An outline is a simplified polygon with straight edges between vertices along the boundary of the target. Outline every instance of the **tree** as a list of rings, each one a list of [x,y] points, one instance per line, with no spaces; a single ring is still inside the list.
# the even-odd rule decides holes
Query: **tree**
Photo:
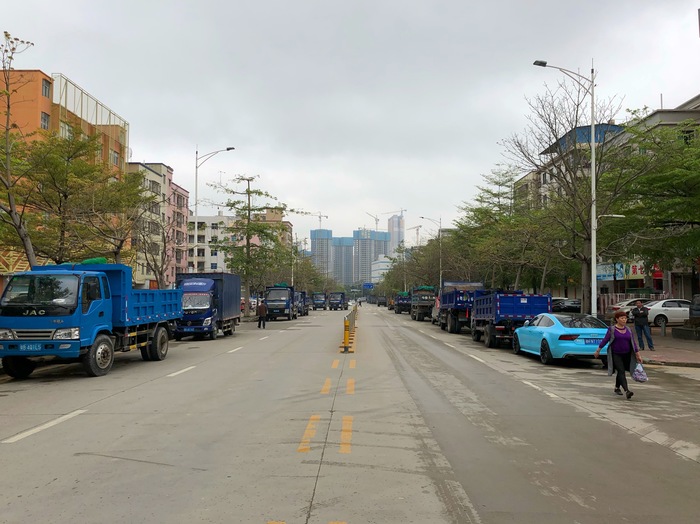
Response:
[[[532,113],[525,133],[513,135],[504,141],[506,154],[520,171],[533,174],[539,185],[536,206],[543,210],[540,220],[546,227],[558,232],[557,248],[563,255],[581,263],[581,282],[591,282],[592,225],[591,208],[591,176],[595,177],[597,188],[604,179],[610,179],[611,166],[622,166],[625,161],[629,162],[627,168],[614,170],[614,183],[609,184],[606,190],[596,190],[597,214],[602,215],[612,214],[628,197],[627,187],[653,168],[654,162],[642,162],[632,159],[637,153],[622,141],[611,140],[613,136],[622,132],[622,127],[598,122],[613,122],[619,110],[619,104],[613,99],[596,105],[596,159],[595,172],[591,173],[590,150],[590,122],[584,121],[590,112],[588,90],[576,82],[563,80],[554,91],[548,87],[545,93],[528,101]],[[591,312],[591,296],[589,288],[584,284],[583,305]],[[596,252],[605,257],[605,246]]]
[[[25,220],[32,228],[32,245],[36,253],[56,263],[97,256],[108,256],[121,263],[121,254],[128,246],[134,223],[143,211],[145,204],[150,197],[144,194],[142,174],[120,174],[105,165],[95,162],[100,145],[98,136],[86,137],[78,127],[73,127],[68,136],[62,137],[55,133],[48,133],[30,144],[27,157],[27,168],[24,183],[16,185],[15,194],[21,198]]]
[[[225,186],[215,186],[225,193],[232,196],[225,204],[236,216],[235,223],[224,231],[231,236],[216,243],[217,247],[226,252],[228,268],[242,276],[246,308],[249,308],[250,290],[263,291],[265,286],[291,275],[291,270],[294,256],[290,245],[285,245],[284,238],[286,227],[281,220],[286,213],[294,212],[272,195],[262,190],[252,188],[251,184],[258,176],[250,177],[239,175],[233,181],[237,184],[245,184],[245,189],[241,191]],[[270,213],[279,216],[280,220],[267,221],[266,216]]]
[[[16,84],[22,84],[22,78],[13,71],[13,64],[16,55],[21,53],[32,47],[33,43],[13,37],[5,30],[4,35],[4,43],[0,44],[0,62],[2,66],[2,84],[0,94],[0,100],[4,114],[4,140],[2,146],[2,172],[0,176],[0,185],[3,191],[3,195],[0,199],[0,221],[7,225],[15,231],[30,265],[34,266],[38,263],[31,240],[24,213],[24,208],[16,201],[15,188],[27,183],[24,179],[24,174],[26,167],[24,160],[25,141],[15,132],[18,128],[12,118],[12,99],[18,88]]]

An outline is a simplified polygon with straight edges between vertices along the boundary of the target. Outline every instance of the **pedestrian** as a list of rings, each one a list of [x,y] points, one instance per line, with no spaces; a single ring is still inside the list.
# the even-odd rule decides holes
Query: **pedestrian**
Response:
[[[643,305],[642,300],[637,300],[635,308],[631,310],[631,315],[633,316],[635,329],[637,335],[639,348],[641,350],[645,350],[644,337],[645,336],[650,350],[655,351],[653,342],[651,335],[650,325],[648,319],[650,309]]]
[[[268,313],[268,309],[266,304],[262,299],[258,305],[256,309],[256,314],[258,317],[258,328],[266,329],[266,321]]]
[[[610,376],[616,371],[616,377],[614,393],[619,395],[623,395],[623,389],[628,400],[635,394],[628,387],[626,372],[628,369],[631,375],[635,365],[632,359],[633,353],[638,363],[642,363],[642,359],[639,353],[635,338],[631,330],[626,326],[627,318],[627,313],[621,310],[617,310],[614,315],[615,324],[611,326],[593,355],[598,358],[602,348],[608,343],[607,354],[608,375]]]

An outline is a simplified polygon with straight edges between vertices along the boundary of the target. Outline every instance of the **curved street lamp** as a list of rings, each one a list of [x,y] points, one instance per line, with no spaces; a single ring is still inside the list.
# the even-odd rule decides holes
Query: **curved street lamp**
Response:
[[[591,165],[590,169],[591,187],[591,262],[590,266],[591,276],[590,288],[591,300],[591,315],[597,318],[597,243],[596,188],[596,152],[595,129],[595,97],[594,93],[596,72],[592,66],[590,79],[580,74],[561,67],[548,65],[547,61],[537,60],[532,64],[541,67],[547,67],[555,69],[564,74],[575,82],[585,90],[590,93],[591,101],[590,148],[591,152]]]
[[[432,222],[438,226],[438,232],[439,254],[439,289],[438,293],[440,293],[442,289],[443,278],[442,263],[442,236],[441,217],[437,220],[423,216],[419,216],[420,219],[428,220]]]
[[[194,243],[193,256],[194,272],[197,272],[197,262],[198,232],[198,170],[201,165],[220,152],[226,152],[236,149],[233,147],[229,147],[211,152],[200,156],[198,149],[196,149],[195,172],[195,191],[194,214]]]

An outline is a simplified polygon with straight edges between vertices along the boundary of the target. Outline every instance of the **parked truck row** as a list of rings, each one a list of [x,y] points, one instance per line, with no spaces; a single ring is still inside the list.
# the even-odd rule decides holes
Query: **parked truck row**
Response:
[[[188,335],[198,339],[232,335],[241,320],[241,279],[237,274],[221,272],[183,273],[177,275],[174,290],[133,289],[132,267],[121,264],[109,264],[99,259],[82,263],[36,266],[27,271],[15,273],[9,280],[0,298],[0,357],[5,373],[17,379],[27,378],[41,361],[54,358],[61,362],[80,362],[88,376],[105,376],[113,366],[115,353],[139,350],[144,361],[161,361],[167,357],[170,339],[180,340]],[[291,320],[321,306],[314,298],[285,284],[268,287],[264,293],[269,319],[283,317]],[[337,308],[347,309],[344,293],[333,293],[330,297]],[[324,310],[327,306],[325,294],[321,294]]]
[[[430,286],[417,286],[406,292],[397,293],[394,299],[394,312],[399,314],[405,311],[410,312],[412,320],[421,321],[430,317],[432,322],[450,333],[460,333],[465,328],[470,330],[473,340],[480,341],[483,337],[486,347],[494,347],[501,343],[511,344],[515,329],[523,325],[526,321],[541,313],[552,311],[551,294],[528,294],[518,291],[486,290],[481,282],[445,281],[439,290]]]

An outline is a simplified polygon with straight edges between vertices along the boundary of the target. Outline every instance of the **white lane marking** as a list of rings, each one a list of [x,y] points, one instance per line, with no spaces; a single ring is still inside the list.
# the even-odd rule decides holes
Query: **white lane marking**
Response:
[[[14,443],[39,432],[86,412],[88,410],[77,410],[70,413],[48,422],[42,425],[26,431],[7,439],[4,440],[0,443],[7,444]]]
[[[559,398],[559,396],[548,391],[528,381],[523,380],[522,383],[523,383],[543,393],[552,398]]]
[[[186,372],[195,368],[197,366],[191,366],[176,372],[172,373],[166,376],[169,377],[173,377]]]
[[[436,336],[432,335],[427,335],[430,337],[436,340],[438,340]]]
[[[482,359],[473,355],[469,354],[467,354],[467,355],[476,360],[482,363],[482,364],[486,364],[486,362]]]
[[[227,352],[229,353],[233,353],[243,348],[243,346],[239,346],[241,347],[238,347]]]
[[[451,348],[456,349],[456,346],[453,345],[448,343],[444,342],[444,344]]]
[[[260,340],[264,340],[270,337],[268,336],[266,336],[259,339]]]

